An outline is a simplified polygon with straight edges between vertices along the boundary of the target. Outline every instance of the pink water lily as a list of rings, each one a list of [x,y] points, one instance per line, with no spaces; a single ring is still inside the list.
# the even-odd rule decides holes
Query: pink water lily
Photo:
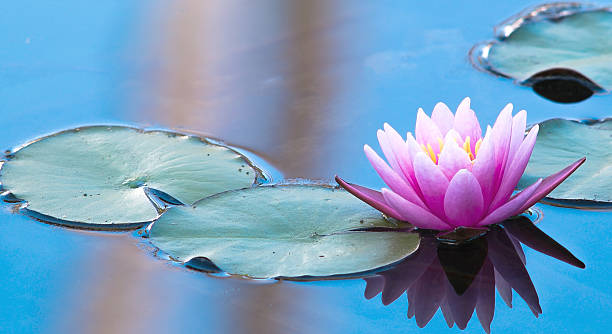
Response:
[[[526,113],[523,109],[512,117],[513,104],[508,104],[500,113],[493,127],[488,126],[484,136],[477,118],[470,106],[470,98],[464,98],[454,115],[444,103],[437,103],[430,118],[421,108],[418,112],[414,137],[410,132],[405,139],[388,124],[384,124],[384,130],[378,130],[378,140],[387,162],[382,159],[370,146],[364,145],[365,155],[388,187],[379,191],[348,183],[336,176],[337,182],[352,194],[388,216],[411,223],[420,228],[440,230],[449,230],[460,226],[477,227],[497,223],[523,212],[552,191],[584,162],[585,158],[580,159],[562,170],[544,179],[540,179],[517,194],[513,192],[526,167],[534,146],[539,127],[533,126],[525,137]]]

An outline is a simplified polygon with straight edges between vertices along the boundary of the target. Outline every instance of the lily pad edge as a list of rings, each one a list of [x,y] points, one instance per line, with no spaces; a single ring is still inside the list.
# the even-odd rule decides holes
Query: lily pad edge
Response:
[[[532,87],[534,83],[533,77],[521,80],[499,70],[489,63],[489,53],[493,46],[502,42],[512,34],[516,30],[525,24],[545,19],[557,19],[576,14],[581,13],[603,11],[612,12],[612,6],[600,6],[590,3],[562,2],[553,2],[528,7],[516,14],[498,24],[493,28],[494,34],[494,38],[479,42],[472,46],[468,53],[468,58],[473,68],[481,72],[492,74],[499,78],[511,79],[513,83],[521,86]],[[604,95],[611,92],[573,68],[569,70],[577,73],[588,81],[588,86],[592,91],[594,95]],[[555,13],[546,13],[550,9],[565,10]],[[556,69],[565,69],[563,68],[552,68],[544,71]]]
[[[32,144],[46,139],[65,134],[77,132],[83,130],[95,128],[122,129],[132,130],[136,132],[144,134],[149,133],[161,133],[166,134],[172,137],[189,137],[200,141],[204,144],[221,147],[225,148],[236,154],[250,167],[255,171],[254,180],[251,187],[256,187],[267,183],[271,181],[270,175],[258,166],[248,157],[242,152],[230,145],[225,144],[222,140],[193,133],[159,128],[142,128],[128,125],[110,124],[92,124],[63,130],[35,138],[13,148],[5,150],[0,158],[0,172],[6,162],[10,161],[13,155]],[[151,202],[151,205],[158,211],[158,215],[155,220],[131,223],[105,224],[94,224],[62,219],[47,215],[27,208],[28,201],[14,196],[9,189],[5,189],[0,181],[0,198],[3,202],[13,204],[13,210],[39,222],[52,225],[82,230],[110,232],[129,231],[138,229],[160,218],[167,209],[167,206],[161,207],[154,201],[159,201],[164,202],[161,198],[147,191],[148,187],[143,187],[143,190]],[[158,189],[153,190],[172,197],[172,195]]]
[[[368,277],[378,272],[386,270],[400,263],[403,259],[398,260],[373,269],[351,273],[320,276],[305,275],[292,277],[290,276],[282,276],[265,278],[257,277],[241,274],[234,274],[226,272],[211,260],[205,257],[194,257],[188,260],[184,261],[179,260],[152,243],[149,239],[149,231],[161,216],[143,226],[139,231],[140,236],[145,243],[147,247],[151,249],[150,254],[159,259],[167,261],[171,264],[218,278],[241,279],[252,281],[293,281],[302,282],[328,280],[341,280],[356,279]],[[322,187],[334,191],[346,192],[343,188],[331,181],[299,178],[294,178],[290,179],[285,179],[272,183],[260,184],[250,188],[233,189],[214,194],[200,199],[193,203],[190,207],[196,207],[199,203],[212,198],[225,195],[228,193],[257,188],[270,188],[290,186]],[[413,231],[407,232],[407,230],[411,230],[415,228],[411,223],[397,221],[381,213],[381,218],[398,227],[394,229],[390,228],[383,232],[404,233],[411,233],[418,234]],[[370,231],[357,227],[352,230],[348,230],[342,233],[380,233],[383,231]],[[420,237],[419,241],[412,253],[405,255],[410,256],[417,250],[420,243]],[[202,267],[197,263],[202,261]]]
[[[590,211],[612,211],[612,202],[600,201],[585,199],[575,199],[557,198],[549,196],[546,196],[537,203],[558,207]],[[528,124],[526,128],[525,135],[529,132],[531,128],[542,123],[550,121],[567,121],[589,126],[595,125],[608,122],[612,122],[612,117],[607,117],[599,119],[593,118],[583,118],[556,117],[547,119],[540,122]],[[521,190],[524,188],[517,188],[517,190]],[[556,171],[551,171],[549,172],[553,173]]]

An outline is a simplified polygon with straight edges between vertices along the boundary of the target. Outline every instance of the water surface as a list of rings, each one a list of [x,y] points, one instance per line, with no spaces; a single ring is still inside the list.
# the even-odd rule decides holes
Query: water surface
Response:
[[[185,129],[204,133],[258,153],[287,176],[329,180],[336,174],[367,187],[383,186],[361,151],[364,143],[376,146],[376,131],[386,121],[400,131],[412,131],[418,106],[429,112],[440,99],[455,108],[463,97],[470,96],[482,123],[491,123],[507,101],[528,112],[528,123],[555,117],[600,118],[611,115],[611,96],[596,96],[577,104],[560,105],[537,96],[531,90],[474,70],[466,55],[473,44],[491,38],[493,26],[536,1],[476,2],[430,1],[413,8],[404,1],[263,1],[254,6],[250,1],[219,2],[107,1],[91,5],[72,0],[54,4],[29,1],[6,3],[0,17],[0,114],[2,118],[1,145],[8,149],[42,135],[85,124],[120,124]],[[85,232],[50,226],[10,212],[10,205],[3,205],[0,214],[0,325],[2,332],[184,332],[401,333],[418,330],[424,333],[458,332],[447,327],[439,311],[423,330],[406,317],[407,303],[404,297],[385,307],[378,298],[365,300],[363,280],[326,281],[305,283],[243,280],[210,277],[155,258],[145,244],[128,233]],[[539,294],[543,313],[537,320],[516,294],[513,309],[508,309],[498,297],[492,328],[493,333],[543,333],[607,332],[612,304],[612,289],[609,283],[610,214],[539,205],[545,218],[538,226],[587,263],[584,271],[526,249],[527,268]],[[482,332],[474,316],[465,332]]]

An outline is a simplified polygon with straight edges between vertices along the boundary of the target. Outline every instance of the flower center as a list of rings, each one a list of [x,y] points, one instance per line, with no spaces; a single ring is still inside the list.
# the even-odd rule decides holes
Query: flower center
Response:
[[[436,151],[432,147],[430,143],[425,144],[421,144],[422,150],[431,158],[433,162],[437,164],[439,160],[439,157],[444,147],[444,142],[442,138],[437,138],[439,149],[436,154]],[[474,146],[474,151],[472,151],[470,140],[471,140],[468,135],[465,140],[462,144],[458,143],[456,144],[467,153],[472,163],[473,163],[477,155],[480,146],[482,142],[482,139],[479,139]]]

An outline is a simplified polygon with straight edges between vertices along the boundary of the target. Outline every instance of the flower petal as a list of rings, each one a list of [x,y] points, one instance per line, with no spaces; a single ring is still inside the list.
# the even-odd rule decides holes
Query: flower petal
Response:
[[[447,178],[433,161],[427,156],[423,152],[419,152],[414,159],[413,164],[416,178],[423,196],[423,199],[430,211],[440,218],[444,219],[444,196],[448,187],[449,182]]]
[[[454,140],[457,145],[459,146],[463,141],[460,134],[455,130],[454,129],[450,129],[446,134],[444,138],[444,143],[445,143],[450,140]]]
[[[432,121],[437,125],[443,137],[449,130],[453,128],[454,124],[454,115],[446,104],[439,102],[434,107],[431,117]]]
[[[417,119],[415,129],[416,140],[420,144],[427,146],[427,144],[430,144],[437,155],[439,152],[439,148],[438,139],[442,139],[443,137],[438,127],[425,113],[420,107],[417,114]]]
[[[352,184],[346,182],[338,176],[336,176],[335,179],[337,183],[350,193],[361,200],[388,216],[392,217],[396,219],[401,220],[400,215],[392,208],[387,204],[384,198],[381,193],[375,190],[364,187],[358,185]]]
[[[384,126],[385,134],[386,132],[387,142],[392,150],[398,165],[399,170],[395,171],[402,176],[407,181],[414,187],[416,183],[413,175],[414,175],[411,156],[410,151],[407,144],[395,129],[392,128],[389,124],[385,123]]]
[[[409,176],[413,183],[412,184],[416,191],[420,194],[420,189],[418,186],[414,172],[413,161],[417,153],[422,152],[422,149],[412,134],[413,133],[407,132],[406,146],[407,145],[410,158],[410,165],[411,167]]]
[[[503,205],[496,209],[490,213],[476,225],[483,226],[498,223],[510,217],[518,214],[522,212],[521,209],[524,204],[533,194],[541,183],[543,179],[539,179],[535,183],[529,186],[515,196],[509,201]]]
[[[365,144],[364,150],[367,157],[374,168],[383,180],[392,190],[411,202],[426,208],[424,203],[411,186],[386,164],[371,147]]]
[[[489,127],[481,144],[472,168],[472,172],[478,181],[482,188],[484,207],[488,208],[491,201],[495,193],[494,190],[494,177],[496,167],[495,154],[495,148],[492,140],[490,127]]]
[[[401,169],[394,153],[387,137],[385,131],[379,129],[377,132],[377,137],[382,151],[386,159],[391,167],[398,175],[403,177],[403,173],[401,173]]]
[[[514,159],[511,161],[503,174],[502,179],[496,194],[490,206],[489,211],[492,211],[506,202],[510,197],[526,167],[534,147],[539,127],[537,124],[530,131],[527,136],[518,149]]]
[[[526,110],[522,110],[513,117],[513,122],[512,126],[510,143],[508,157],[508,161],[512,161],[522,142],[525,136],[526,120]]]
[[[500,183],[504,173],[504,169],[507,161],[513,122],[512,115],[512,104],[508,104],[500,113],[492,129],[491,133],[495,148],[495,158],[496,164],[494,189],[498,189]]]
[[[460,148],[455,140],[451,137],[447,137],[447,139],[444,144],[443,149],[439,157],[438,161],[438,165],[441,170],[449,180],[461,169],[465,169],[472,170],[472,165],[470,159],[466,151]]]
[[[411,132],[407,132],[407,136],[406,143],[408,147],[409,153],[412,159],[414,159],[414,158],[418,152],[422,152],[422,149]]]
[[[477,118],[474,112],[470,107],[470,98],[466,97],[460,104],[455,115],[455,119],[453,127],[461,136],[463,141],[469,136],[470,138],[471,148],[473,152],[477,141],[481,138],[482,130],[479,123]]]
[[[519,211],[523,212],[547,195],[553,190],[568,177],[579,167],[585,162],[586,158],[584,157],[571,164],[562,170],[545,178],[537,189],[532,195],[524,204]]]
[[[454,226],[475,226],[480,220],[483,214],[483,199],[481,187],[474,175],[466,169],[462,169],[456,173],[450,182],[444,198],[444,208],[448,223]]]
[[[448,224],[443,221],[427,210],[408,201],[401,196],[385,188],[382,189],[382,194],[388,205],[394,209],[399,214],[401,218],[400,220],[406,221],[417,227],[425,229],[447,230],[452,228]]]

